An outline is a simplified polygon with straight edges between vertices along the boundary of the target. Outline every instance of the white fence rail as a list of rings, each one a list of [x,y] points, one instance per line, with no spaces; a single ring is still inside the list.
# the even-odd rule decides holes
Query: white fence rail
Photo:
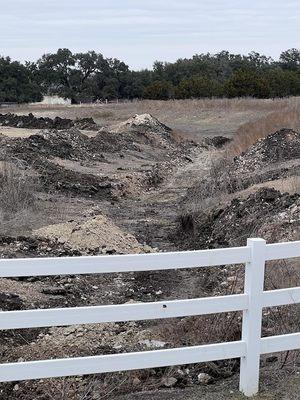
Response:
[[[268,291],[263,291],[265,261],[300,257],[300,241],[267,245],[263,239],[248,239],[247,246],[236,248],[180,252],[114,256],[96,256],[64,258],[17,259],[0,259],[0,277],[67,275],[143,271],[201,267],[245,263],[245,289],[243,294],[185,300],[163,301],[149,303],[39,310],[11,311],[0,312],[0,329],[13,329],[70,325],[75,324],[97,323],[169,318],[237,311],[243,311],[242,337],[240,341],[180,348],[111,355],[0,364],[0,382],[100,373],[186,364],[234,358],[241,358],[240,379],[240,389],[247,397],[257,393],[259,381],[259,365],[260,355],[270,353],[300,348],[300,333],[261,338],[262,312],[263,307],[268,307],[300,303],[300,287]]]

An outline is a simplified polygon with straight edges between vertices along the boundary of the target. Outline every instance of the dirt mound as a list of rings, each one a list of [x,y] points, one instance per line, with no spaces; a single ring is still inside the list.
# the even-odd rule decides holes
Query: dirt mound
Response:
[[[110,137],[114,143],[120,141],[123,148],[136,149],[138,144],[142,145],[144,144],[166,148],[167,148],[173,145],[178,141],[173,131],[150,114],[143,114],[139,115],[137,114],[124,122],[101,129],[98,134],[98,140],[106,140]]]
[[[91,138],[84,134],[77,128],[73,127],[65,129],[46,129],[39,132],[26,138],[12,138],[8,141],[3,135],[1,139],[3,146],[9,147],[10,151],[20,155],[26,153],[36,153],[39,157],[44,156],[48,158],[59,157],[64,159],[79,160],[104,161],[103,152],[114,153],[129,150],[140,152],[144,150],[143,146],[148,146],[152,147],[160,144],[163,149],[167,150],[174,145],[171,135],[166,139],[163,135],[167,132],[171,132],[170,128],[166,127],[154,118],[150,119],[138,119],[138,122],[144,121],[144,124],[132,123],[135,117],[129,120],[108,131],[102,130],[94,137]],[[134,132],[129,128],[133,126],[135,127]],[[150,131],[146,133],[145,129]]]
[[[18,115],[9,113],[7,114],[0,114],[0,125],[5,126],[9,126],[18,128],[39,129],[69,129],[73,127],[84,130],[95,130],[99,129],[99,127],[92,118],[86,118],[73,120],[57,117],[53,119],[46,117],[35,117],[31,112],[27,115]]]
[[[149,114],[137,114],[125,121],[119,124],[108,127],[109,132],[119,133],[126,132],[129,130],[146,131],[156,132],[161,133],[169,133],[173,130],[162,123],[156,118]]]
[[[298,239],[300,228],[300,195],[296,194],[292,195],[286,193],[282,194],[276,190],[268,188],[263,188],[245,198],[236,198],[227,206],[223,209],[215,209],[208,214],[201,213],[190,214],[181,218],[179,231],[183,234],[185,247],[193,249],[207,248],[228,247],[246,244],[246,239],[250,237],[261,236],[271,242],[283,240],[293,240]]]
[[[98,160],[103,160],[104,158],[102,154],[97,153],[96,149],[91,144],[89,137],[85,135],[75,128],[73,128],[66,130],[44,130],[39,132],[38,134],[32,135],[22,140],[22,147],[24,151],[29,150],[37,152],[41,155],[48,157],[58,157],[66,159],[79,160],[89,159]]]
[[[88,117],[85,118],[77,119],[73,121],[74,127],[81,130],[98,130],[99,128],[99,127],[93,119],[94,118]]]
[[[271,164],[280,163],[284,161],[300,158],[300,133],[296,132],[291,129],[282,129],[266,137],[259,140],[245,152],[235,159],[235,166],[241,170],[248,172],[254,171],[263,167],[265,167]]]
[[[101,152],[97,152],[92,143],[91,147],[90,139],[78,130],[74,128],[66,131],[50,130],[42,131],[27,138],[9,138],[5,136],[0,136],[0,158],[7,161],[24,165],[24,169],[28,166],[37,173],[40,181],[47,190],[54,190],[74,195],[80,195],[87,197],[105,198],[107,199],[114,198],[119,192],[123,192],[124,184],[114,177],[103,174],[90,174],[70,169],[56,163],[55,158],[83,162],[103,162],[105,160]]]
[[[34,167],[39,173],[40,180],[44,187],[49,190],[54,190],[72,195],[82,196],[84,197],[102,199],[111,199],[116,200],[125,193],[126,189],[125,184],[116,178],[109,176],[97,176],[92,174],[84,173],[72,170],[48,161],[36,160]]]
[[[126,133],[118,133],[120,134],[112,133],[104,130],[100,130],[94,138],[91,138],[91,145],[96,149],[103,152],[114,153],[123,152],[127,150],[135,151],[140,152],[141,150],[139,144],[136,139],[134,135]]]
[[[280,179],[292,176],[300,176],[300,133],[296,132],[291,129],[282,129],[259,140],[246,151],[239,156],[235,158],[232,164],[226,174],[230,176],[231,181],[231,185],[234,190],[239,189],[244,189],[254,184]]]
[[[131,235],[124,232],[118,227],[113,222],[103,215],[96,215],[96,216],[82,220],[73,221],[47,226],[33,232],[36,237],[49,239],[68,246],[74,250],[77,250],[83,253],[94,254],[110,254],[139,253],[149,251],[150,248],[143,246]]]
[[[94,138],[90,138],[74,128],[66,130],[43,130],[26,138],[11,138],[0,134],[0,159],[30,167],[38,173],[41,182],[47,190],[51,189],[77,195],[81,195],[85,197],[114,198],[124,195],[130,191],[130,184],[148,185],[147,175],[150,170],[153,163],[176,159],[172,155],[177,152],[177,158],[185,151],[179,147],[164,148],[154,151],[152,146],[145,146],[139,145],[126,134],[121,139],[118,134],[114,135],[103,133]],[[120,171],[115,168],[111,167],[112,173],[110,174],[107,158],[115,159],[108,153],[115,153],[121,160],[125,157],[124,153],[131,150],[137,154],[136,158],[141,165],[141,159],[149,161],[149,168],[144,171],[133,173]],[[66,161],[71,160],[71,166]],[[91,170],[95,166],[94,172]]]
[[[272,134],[259,140],[246,151],[239,156],[232,159],[226,156],[220,156],[213,160],[206,176],[189,189],[188,194],[183,202],[186,206],[191,201],[199,203],[204,199],[210,199],[220,197],[225,194],[232,194],[250,187],[254,185],[286,178],[300,176],[300,133],[294,131],[290,129],[282,129]]]

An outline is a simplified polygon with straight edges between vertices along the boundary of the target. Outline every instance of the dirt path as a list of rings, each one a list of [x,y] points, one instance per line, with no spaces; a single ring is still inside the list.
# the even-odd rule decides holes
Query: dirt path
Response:
[[[174,245],[168,238],[173,231],[176,225],[176,219],[180,212],[180,201],[185,195],[188,189],[208,170],[213,154],[213,150],[205,150],[198,148],[191,157],[192,161],[178,167],[158,188],[142,194],[134,201],[132,199],[126,200],[108,207],[107,214],[120,226],[136,236],[138,240],[158,249],[166,251],[174,250]]]

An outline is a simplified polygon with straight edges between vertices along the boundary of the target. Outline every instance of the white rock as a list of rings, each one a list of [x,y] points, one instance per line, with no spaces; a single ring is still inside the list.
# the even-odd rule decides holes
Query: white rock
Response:
[[[162,379],[162,385],[169,388],[175,386],[176,382],[177,384],[177,379],[173,377],[166,377]]]
[[[148,348],[162,348],[166,346],[166,342],[161,341],[157,340],[152,340],[144,339],[146,340],[141,340],[140,339],[139,344],[144,345]]]
[[[204,373],[199,373],[197,377],[198,382],[201,384],[205,385],[211,382],[212,381],[212,377],[208,374]]]
[[[132,382],[134,386],[136,386],[140,384],[141,382],[141,381],[138,377],[134,377],[133,382]]]

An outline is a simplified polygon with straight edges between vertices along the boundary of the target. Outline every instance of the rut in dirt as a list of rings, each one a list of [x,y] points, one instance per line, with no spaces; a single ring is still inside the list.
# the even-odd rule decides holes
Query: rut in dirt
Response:
[[[167,177],[159,187],[142,194],[134,200],[124,200],[119,203],[114,204],[105,211],[118,225],[135,236],[142,243],[144,243],[161,251],[167,251],[180,250],[171,238],[172,234],[176,228],[177,224],[177,219],[181,212],[181,200],[186,196],[188,189],[204,175],[210,167],[212,157],[212,153],[217,151],[210,149],[196,148],[190,158],[190,162],[180,166],[175,170],[171,176]]]

